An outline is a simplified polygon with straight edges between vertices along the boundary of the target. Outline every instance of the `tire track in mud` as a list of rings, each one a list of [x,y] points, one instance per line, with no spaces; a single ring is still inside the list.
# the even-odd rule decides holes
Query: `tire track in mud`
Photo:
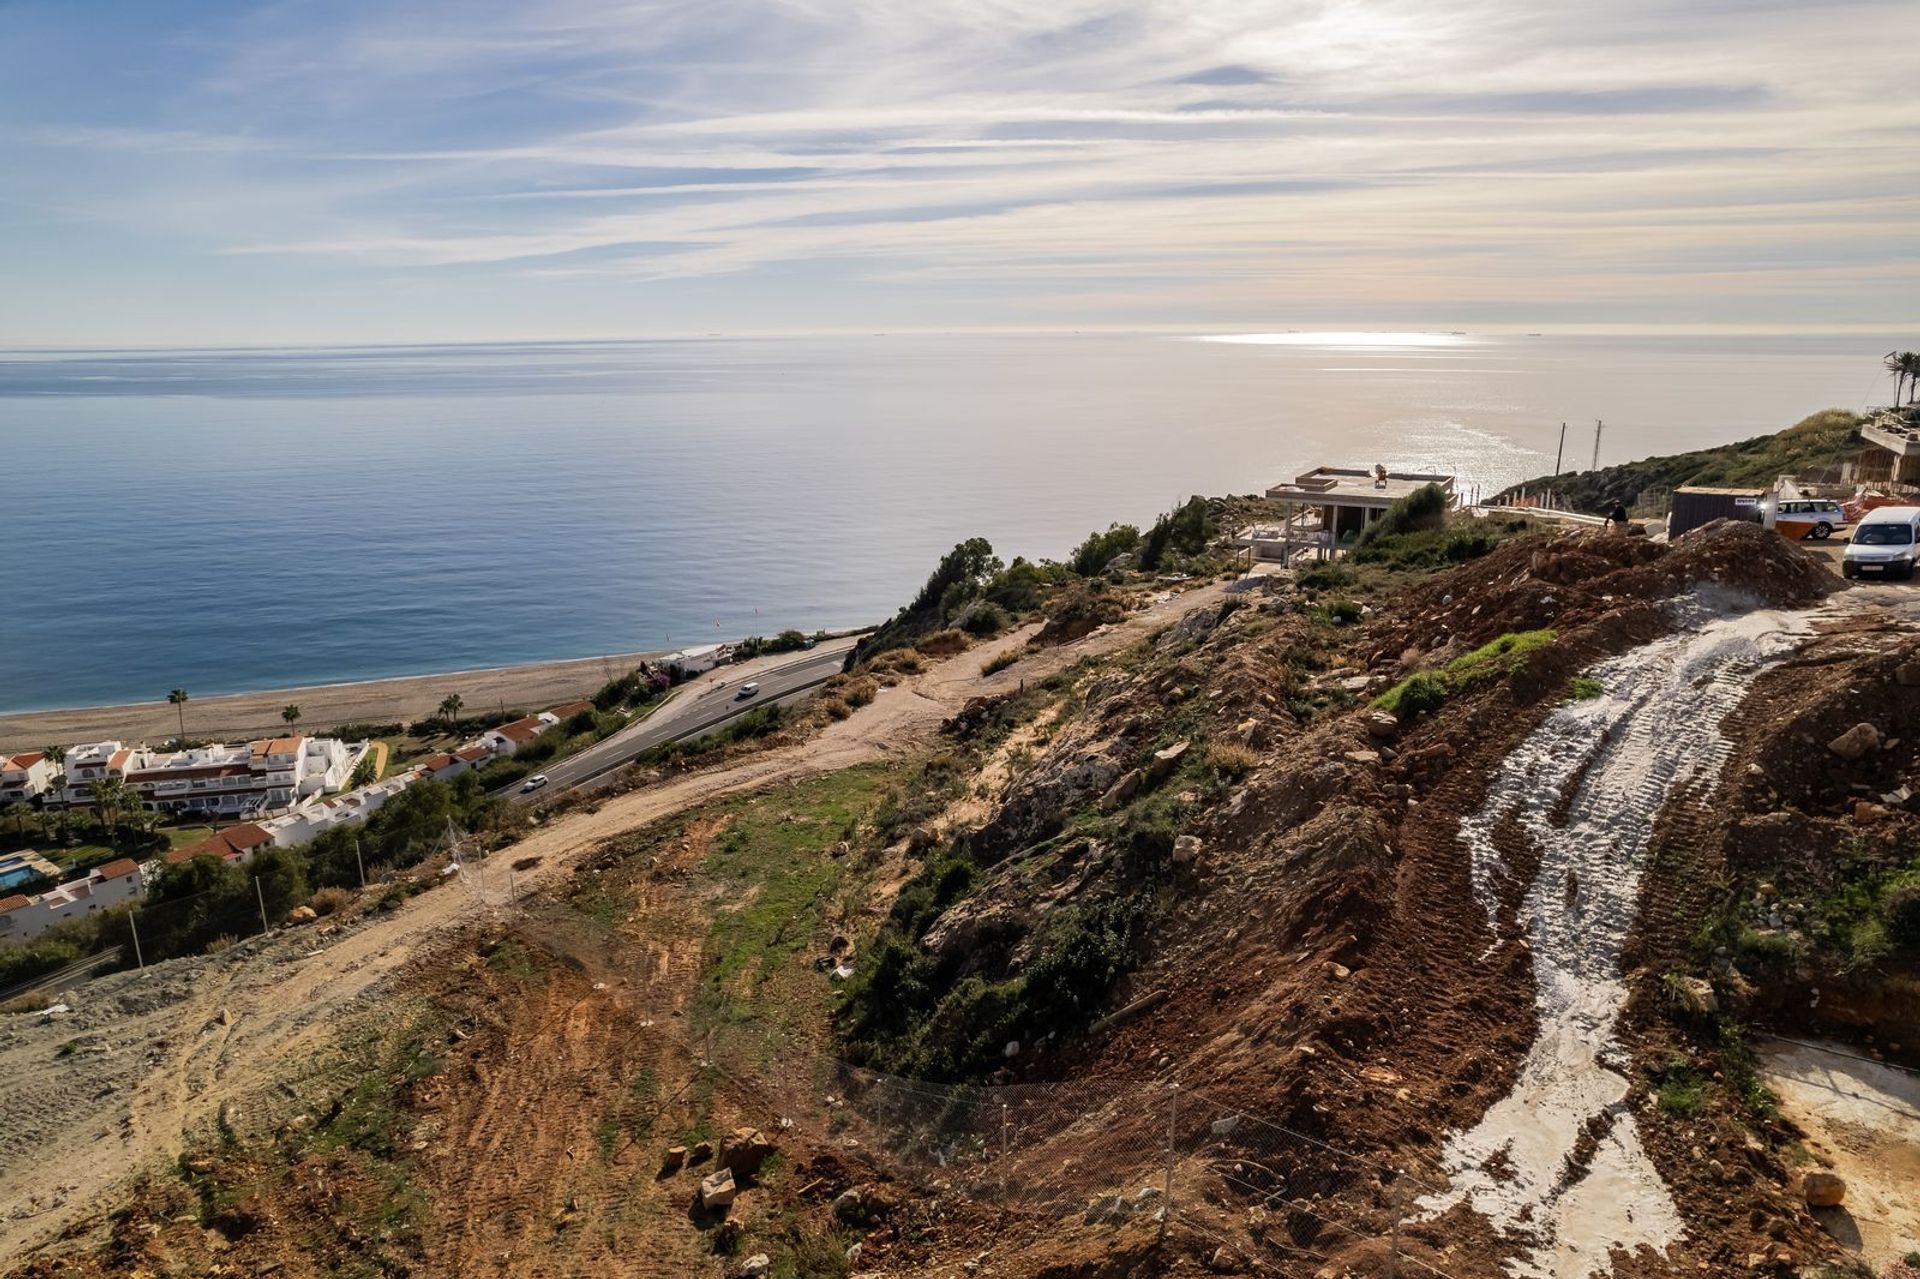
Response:
[[[1811,624],[1807,613],[1762,610],[1732,615],[1703,613],[1681,631],[1594,667],[1603,695],[1560,708],[1507,757],[1479,810],[1461,821],[1460,840],[1470,856],[1473,888],[1497,941],[1519,933],[1530,950],[1539,1019],[1537,1034],[1511,1089],[1475,1126],[1450,1137],[1443,1158],[1452,1189],[1421,1202],[1429,1216],[1466,1204],[1522,1249],[1508,1267],[1514,1275],[1574,1279],[1611,1270],[1611,1249],[1663,1251],[1685,1232],[1677,1208],[1641,1143],[1634,1117],[1623,1108],[1630,1084],[1613,1052],[1615,1026],[1629,994],[1619,964],[1635,916],[1655,826],[1664,811],[1712,788],[1733,747],[1721,728],[1761,669],[1792,651]],[[1519,872],[1537,856],[1538,865],[1511,919],[1501,918]]]

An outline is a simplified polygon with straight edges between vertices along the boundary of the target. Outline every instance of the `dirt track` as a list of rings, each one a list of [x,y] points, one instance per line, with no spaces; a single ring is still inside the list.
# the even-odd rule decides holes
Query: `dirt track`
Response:
[[[78,1223],[128,1174],[181,1151],[186,1134],[213,1121],[223,1104],[244,1105],[260,1089],[300,1073],[356,1016],[381,1009],[386,984],[403,966],[494,907],[451,882],[328,942],[313,930],[284,931],[209,958],[173,961],[139,974],[120,974],[81,988],[75,1020],[8,1019],[0,1045],[0,1130],[8,1131],[0,1180],[0,1260],[10,1260]],[[810,740],[626,794],[559,818],[510,850],[515,861],[539,860],[517,883],[523,893],[559,879],[605,840],[718,796],[867,762],[922,745],[971,697],[1009,690],[1088,656],[1116,651],[1222,591],[1209,585],[1166,600],[1073,643],[1032,654],[989,678],[979,674],[982,664],[1027,642],[1031,628],[983,644],[877,696],[874,702]],[[62,1052],[62,1045],[77,1039],[89,1047]]]

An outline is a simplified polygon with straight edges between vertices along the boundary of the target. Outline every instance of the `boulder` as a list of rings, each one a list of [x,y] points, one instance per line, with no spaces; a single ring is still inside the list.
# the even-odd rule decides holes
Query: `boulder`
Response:
[[[1828,743],[1828,750],[1845,760],[1855,761],[1878,749],[1881,743],[1881,734],[1871,723],[1860,722]]]
[[[1363,721],[1368,734],[1377,739],[1390,739],[1397,735],[1400,725],[1396,716],[1383,711],[1370,711]]]
[[[1154,753],[1147,770],[1147,780],[1156,784],[1172,774],[1191,747],[1190,741],[1182,740]]]
[[[1844,1180],[1836,1174],[1819,1171],[1812,1171],[1805,1174],[1802,1185],[1803,1198],[1810,1208],[1837,1207],[1844,1199],[1846,1188]]]
[[[1112,812],[1122,807],[1138,793],[1145,779],[1142,771],[1136,768],[1126,771],[1101,797],[1100,806],[1103,811]]]
[[[694,1144],[689,1153],[689,1163],[694,1164],[701,1163],[711,1158],[713,1154],[713,1147],[711,1142],[703,1140]]]
[[[740,1279],[761,1279],[769,1273],[771,1268],[771,1257],[767,1254],[761,1253],[748,1257],[742,1262],[738,1272]]]
[[[1709,982],[1701,978],[1683,977],[1676,983],[1675,998],[1683,1009],[1696,1016],[1710,1015],[1718,1011],[1718,1001],[1714,990]]]
[[[775,1145],[758,1130],[750,1127],[737,1128],[722,1140],[719,1153],[720,1166],[738,1178],[752,1177],[775,1151]]]
[[[1198,836],[1190,835],[1180,835],[1175,838],[1172,854],[1173,864],[1180,869],[1193,869],[1199,865],[1204,845]]]
[[[734,1201],[737,1191],[732,1171],[722,1168],[703,1179],[698,1192],[700,1208],[710,1211],[725,1211]]]
[[[317,919],[317,914],[311,906],[301,905],[290,911],[287,918],[290,923],[306,923]]]
[[[667,1148],[663,1156],[661,1167],[662,1174],[670,1174],[676,1172],[686,1165],[688,1152],[686,1146],[676,1145]]]
[[[1920,688],[1920,660],[1907,661],[1895,669],[1894,675],[1896,684],[1901,687],[1912,688]]]

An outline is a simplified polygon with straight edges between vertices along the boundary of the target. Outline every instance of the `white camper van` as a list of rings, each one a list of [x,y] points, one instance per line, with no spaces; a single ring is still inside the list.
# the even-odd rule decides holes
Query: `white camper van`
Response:
[[[1842,570],[1845,577],[1881,576],[1911,579],[1914,572],[1916,552],[1920,550],[1920,506],[1884,506],[1868,512],[1854,528],[1843,557]]]

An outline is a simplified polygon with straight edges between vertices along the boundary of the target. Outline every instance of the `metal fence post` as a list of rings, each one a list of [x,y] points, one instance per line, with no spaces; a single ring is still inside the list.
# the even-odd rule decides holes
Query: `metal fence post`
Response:
[[[264,894],[261,885],[261,876],[255,875],[254,880],[262,925],[264,934],[270,931],[264,901]]]
[[[140,942],[138,937],[136,917],[138,911],[129,911],[127,916],[136,956],[138,970],[144,971],[144,962]]]
[[[1174,1206],[1173,1192],[1177,1130],[1178,1086],[1177,1081],[1169,1082],[1169,1117],[1162,1213],[1159,1228],[1159,1238],[1164,1239]]]
[[[1388,1272],[1388,1279],[1397,1279],[1400,1267],[1400,1240],[1402,1220],[1405,1212],[1405,1174],[1401,1172],[1395,1178],[1392,1211],[1391,1245]]]
[[[1001,1188],[1003,1209],[1009,1205],[1008,1184],[1009,1124],[1009,1105],[1004,1101],[1001,1105],[1002,1116],[1001,1133]]]
[[[366,879],[360,841],[356,836],[354,846],[359,877],[360,885],[363,891],[366,887]]]

